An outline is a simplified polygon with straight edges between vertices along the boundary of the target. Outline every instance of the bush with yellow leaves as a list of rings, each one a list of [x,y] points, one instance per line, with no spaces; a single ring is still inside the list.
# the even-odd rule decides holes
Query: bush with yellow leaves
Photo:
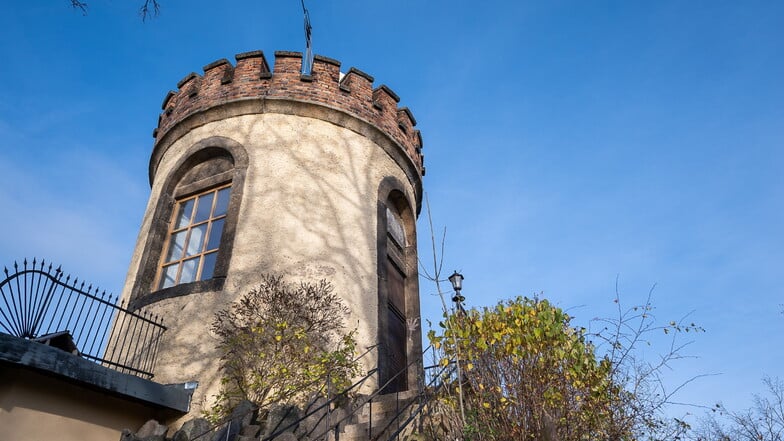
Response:
[[[262,275],[260,285],[226,309],[217,313],[211,329],[218,336],[222,370],[221,389],[214,406],[206,415],[212,420],[217,421],[226,416],[239,401],[246,399],[256,403],[263,412],[272,404],[299,404],[316,394],[341,391],[350,385],[350,380],[360,373],[360,366],[355,357],[356,342],[355,331],[345,332],[344,322],[348,312],[329,282],[286,284],[280,276]]]
[[[462,384],[466,421],[462,425],[456,420],[447,431],[460,432],[468,439],[505,440],[556,440],[611,439],[609,431],[613,418],[613,407],[622,391],[612,380],[610,359],[597,359],[592,345],[586,342],[584,330],[570,326],[570,316],[545,300],[518,298],[493,307],[451,314],[441,323],[444,332],[438,336],[432,329],[428,335],[433,345],[442,355],[441,364],[445,365],[459,357],[462,374]],[[442,403],[453,409],[459,406],[456,380],[449,392],[441,397]]]

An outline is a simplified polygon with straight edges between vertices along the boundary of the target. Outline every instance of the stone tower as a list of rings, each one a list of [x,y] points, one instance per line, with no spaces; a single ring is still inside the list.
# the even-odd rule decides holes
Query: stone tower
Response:
[[[346,321],[349,327],[358,326],[359,349],[378,347],[362,360],[366,370],[378,368],[382,383],[400,370],[407,370],[389,390],[413,389],[422,361],[415,222],[421,206],[423,166],[420,134],[410,110],[396,106],[400,98],[385,85],[373,88],[373,77],[353,67],[341,74],[339,61],[316,55],[310,76],[301,74],[302,54],[294,52],[276,52],[273,70],[260,50],[236,55],[236,66],[224,58],[204,66],[204,75],[190,73],[164,98],[149,167],[151,193],[122,294],[135,309],[143,307],[163,317],[168,328],[159,348],[154,380],[164,383],[197,380],[200,384],[194,396],[194,412],[218,390],[218,357],[209,327],[215,313],[254,287],[262,273],[280,274],[288,281],[329,279],[351,312]]]

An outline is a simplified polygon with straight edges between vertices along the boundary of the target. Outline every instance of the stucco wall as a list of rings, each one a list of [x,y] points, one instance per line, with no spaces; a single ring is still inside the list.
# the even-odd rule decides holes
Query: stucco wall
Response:
[[[229,117],[194,128],[169,146],[160,161],[123,294],[129,296],[141,262],[145,241],[160,194],[167,176],[186,151],[200,140],[214,136],[228,137],[245,147],[249,158],[229,269],[222,293],[204,292],[162,300],[147,307],[163,317],[169,329],[160,347],[154,380],[164,383],[199,379],[200,385],[193,397],[193,413],[198,412],[203,401],[218,392],[215,338],[208,332],[213,314],[253,287],[261,273],[283,274],[289,281],[329,279],[352,313],[345,322],[349,328],[358,327],[360,351],[377,343],[378,331],[377,214],[379,185],[384,178],[393,177],[404,186],[403,191],[414,208],[414,189],[400,165],[380,146],[355,131],[315,118],[274,113]],[[375,354],[364,359],[366,370],[376,367]]]
[[[137,430],[147,419],[162,417],[139,405],[46,376],[19,369],[0,367],[0,441],[38,441],[49,440],[72,441],[98,441],[119,440],[123,429]]]

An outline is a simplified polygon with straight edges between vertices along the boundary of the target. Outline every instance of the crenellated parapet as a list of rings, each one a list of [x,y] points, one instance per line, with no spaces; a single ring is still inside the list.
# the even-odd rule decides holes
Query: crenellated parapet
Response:
[[[340,62],[323,56],[315,55],[311,75],[301,75],[302,53],[296,52],[276,51],[272,70],[261,50],[236,54],[234,66],[225,58],[203,66],[204,75],[190,73],[177,84],[178,91],[169,91],[162,104],[163,111],[153,135],[156,139],[156,152],[162,145],[172,142],[166,137],[177,137],[176,128],[187,120],[195,124],[207,122],[205,115],[215,108],[232,103],[243,106],[244,112],[262,113],[274,109],[286,109],[280,103],[285,101],[320,105],[327,109],[336,110],[373,126],[397,144],[409,159],[420,176],[424,174],[421,136],[412,113],[407,107],[398,107],[399,97],[387,86],[383,85],[373,88],[373,77],[353,67],[343,76],[340,71]]]

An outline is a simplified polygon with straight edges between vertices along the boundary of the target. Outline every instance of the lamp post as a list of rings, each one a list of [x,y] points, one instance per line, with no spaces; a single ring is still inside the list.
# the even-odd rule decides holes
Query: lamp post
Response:
[[[454,292],[452,299],[456,306],[456,320],[463,321],[458,318],[463,316],[465,312],[462,303],[466,298],[461,294],[462,287],[463,275],[455,271],[448,279],[452,285]],[[460,362],[460,357],[459,344],[457,340],[457,336],[453,334],[456,352],[456,361],[458,380],[458,390],[462,424],[465,425],[465,419],[462,384],[462,376]],[[462,323],[458,323],[458,328],[459,328]]]
[[[452,300],[456,305],[457,309],[464,312],[464,309],[462,303],[465,299],[465,297],[461,295],[462,286],[462,282],[464,279],[463,275],[455,271],[448,279],[452,285],[455,294],[452,298]]]

